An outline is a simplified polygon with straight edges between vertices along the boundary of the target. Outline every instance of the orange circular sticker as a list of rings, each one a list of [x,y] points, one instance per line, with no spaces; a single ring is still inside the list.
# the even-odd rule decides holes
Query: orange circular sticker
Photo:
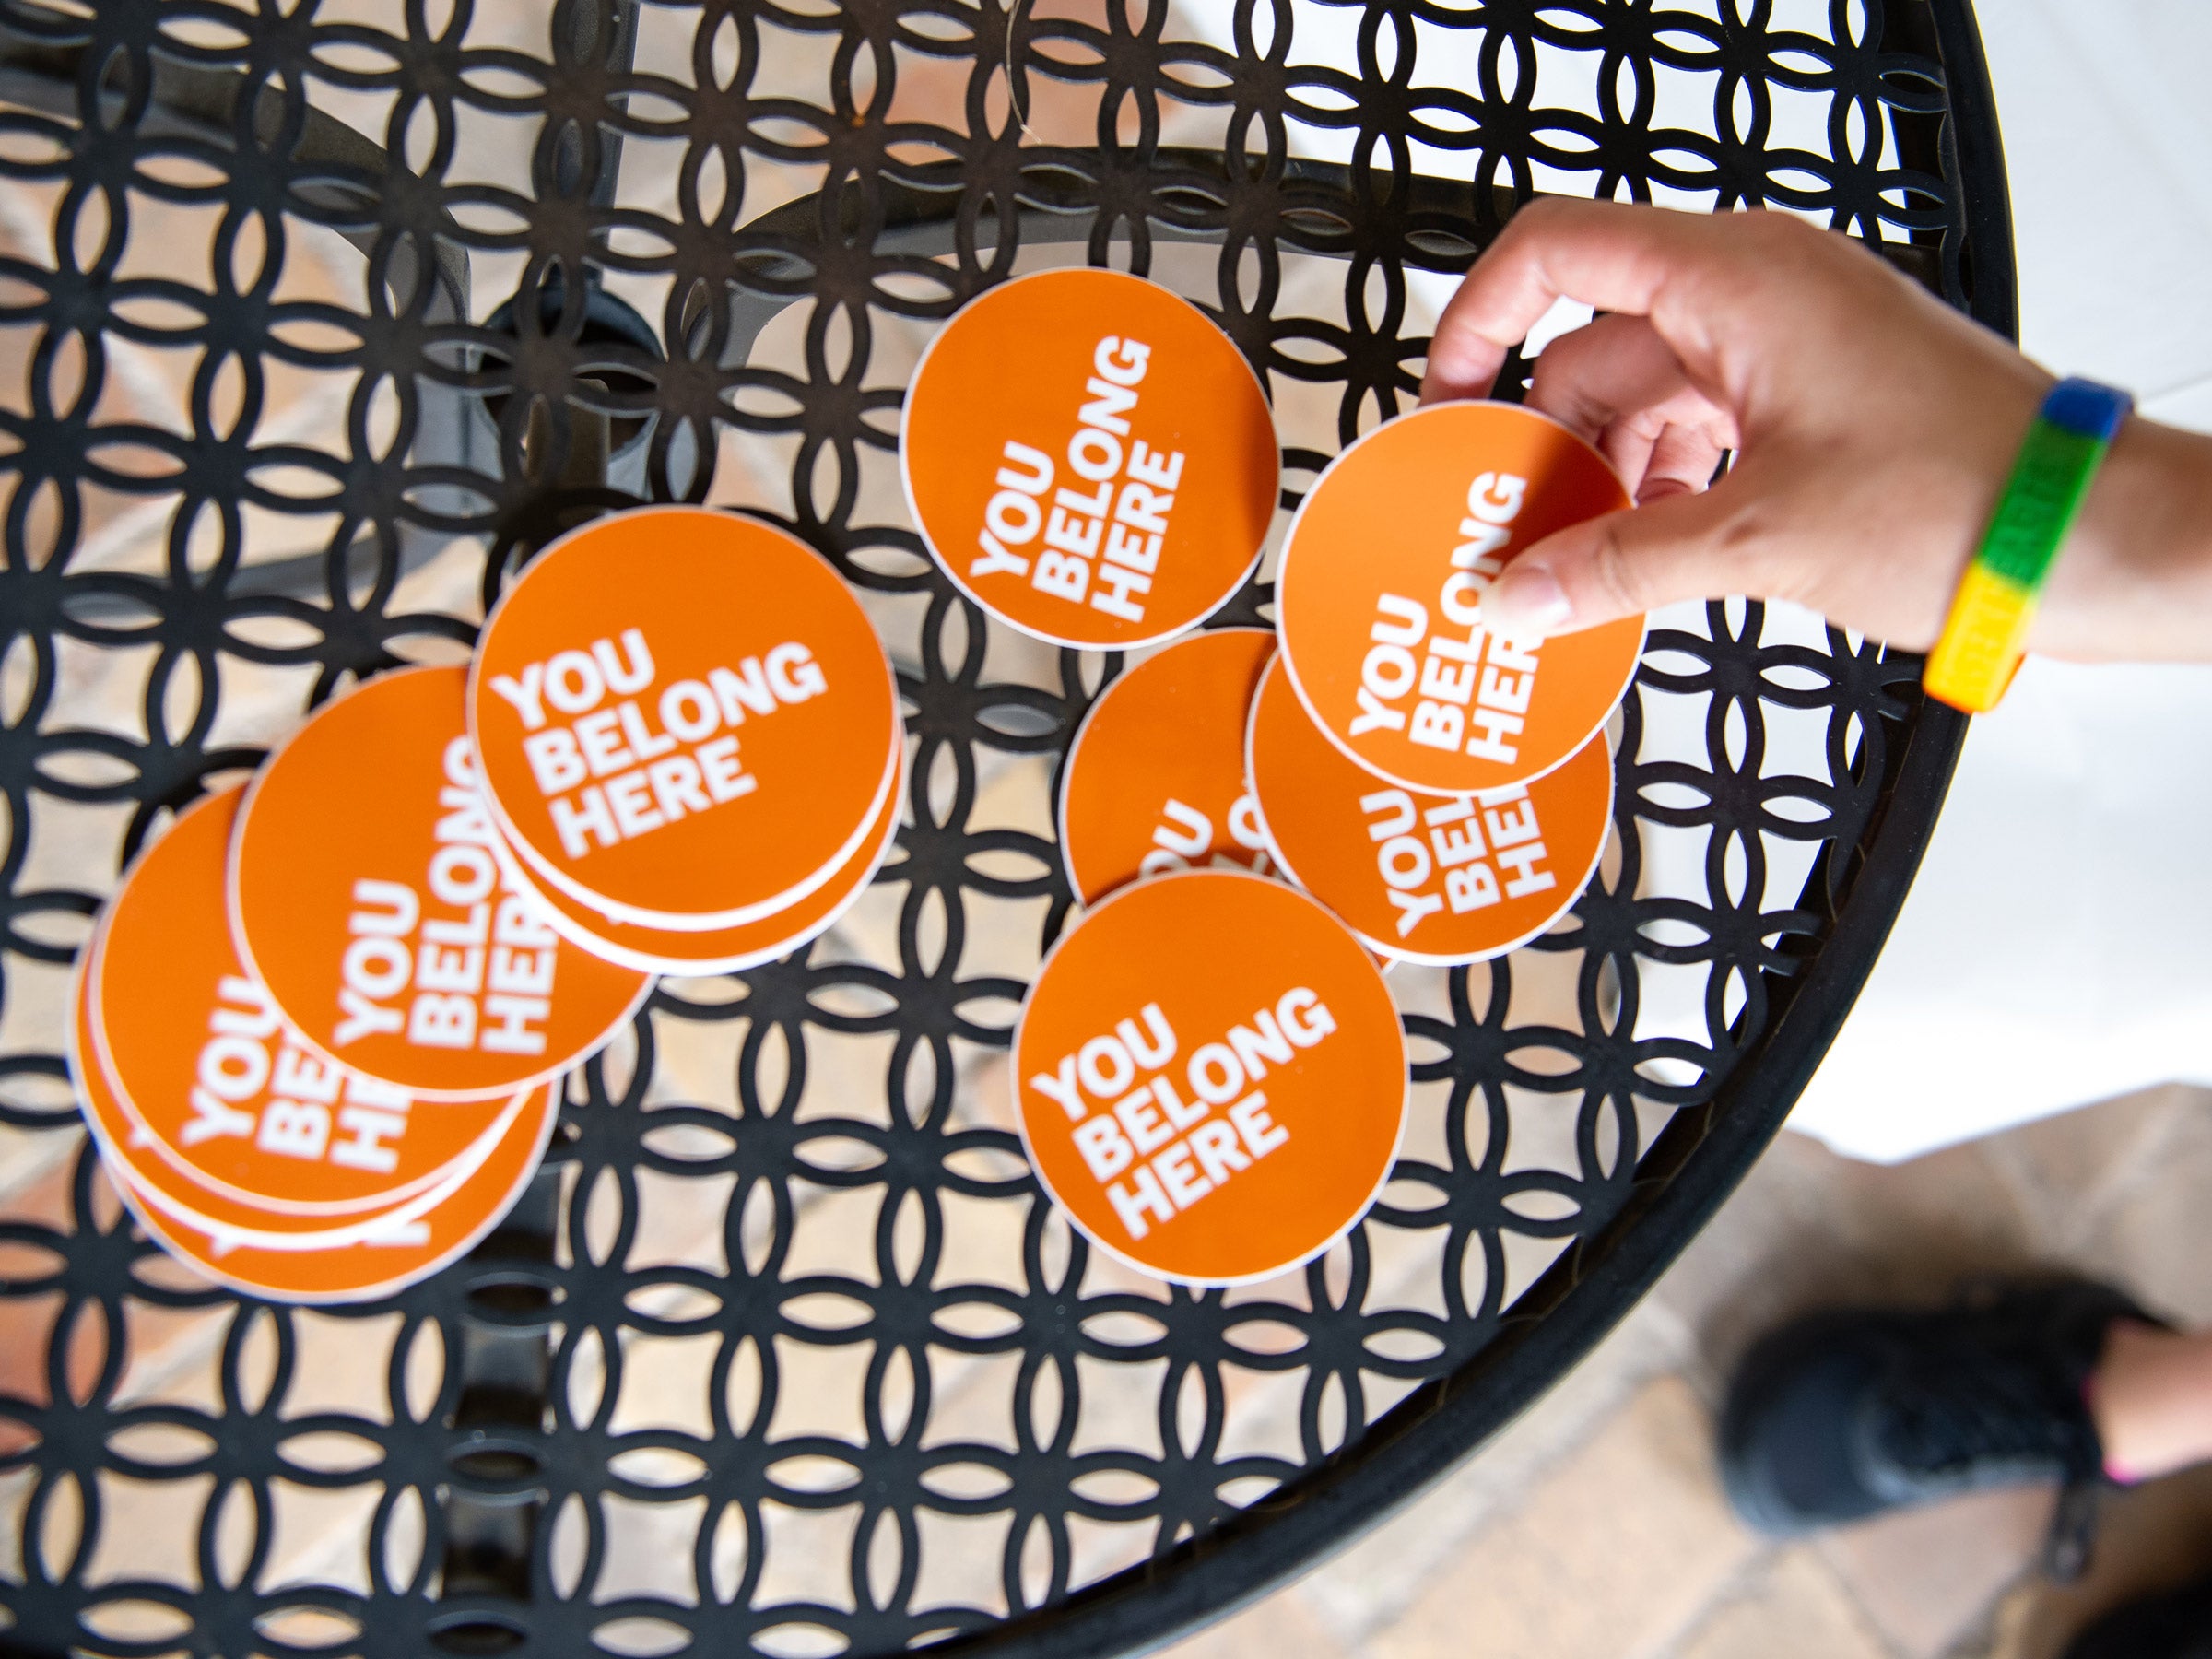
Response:
[[[1373,775],[1412,790],[1457,794],[1527,782],[1559,765],[1592,739],[1628,688],[1642,650],[1643,618],[1629,618],[1555,638],[1509,637],[1483,628],[1480,598],[1513,555],[1559,529],[1630,505],[1619,480],[1597,452],[1554,420],[1521,406],[1487,401],[1433,405],[1379,425],[1340,453],[1320,476],[1290,526],[1277,570],[1277,602],[1281,650],[1297,696],[1331,742]]]
[[[1242,737],[1246,716],[1262,671],[1276,650],[1274,634],[1265,629],[1223,629],[1179,641],[1120,676],[1095,700],[1076,734],[1062,774],[1058,816],[1062,853],[1076,897],[1088,905],[1140,877],[1226,864],[1267,874],[1270,863],[1256,811],[1246,788]]]
[[[1290,689],[1279,656],[1268,668],[1252,707],[1246,757],[1269,844],[1283,870],[1375,950],[1408,961],[1448,967],[1504,954],[1547,930],[1578,899],[1596,867],[1610,827],[1614,768],[1602,733],[1565,763],[1531,783],[1459,796],[1418,795],[1377,779],[1345,758],[1314,726]]]
[[[432,1100],[465,1099],[547,1080],[598,1048],[643,1000],[652,980],[564,942],[504,879],[463,722],[463,669],[439,666],[388,673],[323,708],[268,760],[249,786],[231,842],[229,888],[232,931],[241,957],[306,1043],[324,1057]]]
[[[528,873],[510,859],[509,872],[558,931],[584,948],[607,959],[657,974],[699,975],[737,971],[787,956],[831,926],[871,883],[895,841],[899,820],[899,794],[895,788],[880,806],[870,838],[830,883],[785,911],[739,927],[704,932],[679,932],[653,929],[612,919],[583,906],[546,884],[533,883]]]
[[[866,840],[895,776],[899,754],[896,690],[888,661],[859,601],[827,562],[795,537],[753,520],[697,508],[656,508],[601,518],[549,546],[508,589],[488,619],[469,677],[468,720],[493,811],[517,853],[548,884],[594,911],[654,928],[686,932],[736,927],[793,906],[832,880]]]
[[[1168,639],[1195,625],[1234,594],[1255,567],[1277,502],[1280,461],[1265,394],[1241,353],[1202,311],[1164,287],[1131,275],[1095,268],[1039,272],[994,287],[966,304],[932,341],[916,368],[903,409],[900,453],[910,511],[933,557],[963,593],[1008,624],[1055,644],[1088,649],[1127,649]]]
[[[88,958],[84,1001],[91,1036],[82,1053],[85,1070],[99,1069],[129,1128],[128,1143],[199,1191],[264,1213],[331,1218],[382,1210],[434,1187],[482,1156],[521,1101],[496,1096],[468,1101],[418,1102],[403,1089],[329,1062],[300,1043],[263,986],[241,964],[231,934],[224,894],[226,866],[241,796],[235,787],[196,803],[139,856],[105,912]]]
[[[1373,962],[1338,922],[1296,888],[1246,873],[1200,869],[1133,884],[1110,896],[1059,941],[1038,973],[1015,1030],[1012,1060],[1018,1115],[1030,1159],[1047,1192],[1086,1235],[1109,1253],[1156,1277],[1198,1284],[1241,1283],[1287,1270],[1320,1253],[1358,1221],[1388,1177],[1404,1123],[1407,1072],[1400,1019]]]

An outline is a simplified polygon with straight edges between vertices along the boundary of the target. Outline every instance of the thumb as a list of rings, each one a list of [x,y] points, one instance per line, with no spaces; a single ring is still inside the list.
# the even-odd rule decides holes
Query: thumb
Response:
[[[1677,600],[1745,592],[1747,576],[1741,537],[1727,535],[1735,506],[1730,478],[1704,492],[1679,493],[1572,525],[1535,543],[1509,563],[1484,596],[1481,605],[1490,627],[1510,634],[1556,634],[1571,632],[1640,614]]]

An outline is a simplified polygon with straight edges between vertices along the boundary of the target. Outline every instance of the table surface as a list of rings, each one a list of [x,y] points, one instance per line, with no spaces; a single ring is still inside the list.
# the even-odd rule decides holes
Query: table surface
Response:
[[[881,1653],[939,1637],[999,1652],[1109,1653],[1160,1640],[1277,1583],[1436,1478],[1587,1351],[1698,1229],[1777,1127],[1870,968],[1935,819],[1963,724],[1917,697],[1915,663],[1782,607],[1715,604],[1662,615],[1617,728],[1617,834],[1595,883],[1559,931],[1493,965],[1394,973],[1416,1066],[1401,1165],[1368,1221],[1308,1269],[1224,1294],[1159,1287],[1088,1251],[1041,1199],[1012,1134],[1004,1049],[1025,981],[1071,911],[1050,827],[1058,755],[1118,658],[1052,651],[986,624],[927,564],[899,495],[894,441],[901,386],[933,327],[965,298],[1014,271],[1088,260],[1147,272],[1208,306],[1266,380],[1286,448],[1285,514],[1337,448],[1412,398],[1437,306],[1514,202],[1543,192],[1794,208],[1861,236],[1994,328],[2013,329],[2011,257],[1994,113],[1964,0],[1668,9],[1591,0],[1536,6],[846,4],[334,0],[280,14],[194,0],[0,6],[1,780],[7,808],[0,973],[0,1645],[138,1653],[194,1625],[199,1652]],[[665,983],[629,1033],[574,1076],[548,1162],[515,1215],[464,1264],[383,1303],[311,1312],[252,1303],[194,1281],[129,1228],[84,1141],[57,1045],[72,959],[119,868],[177,806],[253,761],[319,700],[396,662],[457,660],[506,576],[561,528],[636,500],[706,500],[788,524],[855,584],[898,664],[914,747],[899,853],[854,912],[800,958],[734,977]],[[1221,620],[1266,618],[1268,566]]]

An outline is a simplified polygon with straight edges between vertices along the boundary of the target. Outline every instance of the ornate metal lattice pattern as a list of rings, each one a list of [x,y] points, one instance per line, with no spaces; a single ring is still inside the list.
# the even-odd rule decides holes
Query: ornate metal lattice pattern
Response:
[[[1004,1115],[1003,1047],[1024,979],[1069,912],[1045,812],[1055,758],[1113,661],[1041,652],[983,625],[923,559],[890,470],[902,376],[933,323],[1015,268],[1088,258],[1153,273],[1207,304],[1271,386],[1295,487],[1357,431],[1411,402],[1437,298],[1516,203],[1541,190],[1798,209],[1846,229],[2003,327],[2009,268],[1994,172],[1962,164],[1956,90],[1981,72],[1962,8],[1889,0],[1096,3],[340,0],[286,8],[188,0],[0,4],[0,785],[6,790],[0,1147],[10,1166],[0,1366],[0,1640],[35,1652],[887,1652],[954,1631],[1015,1645],[1147,1639],[1298,1564],[1404,1486],[1356,1484],[1418,1436],[1438,1467],[1571,1358],[1516,1362],[1533,1327],[1603,1329],[1778,1121],[1794,1086],[1747,1082],[1793,1008],[1824,961],[1838,1017],[1878,939],[1936,806],[1955,730],[1917,702],[1913,661],[1754,606],[1670,617],[1621,715],[1617,845],[1569,925],[1487,970],[1397,977],[1418,1065],[1414,1126],[1397,1179],[1356,1234],[1307,1271],[1230,1295],[1163,1291],[1095,1259],[1040,1200]],[[356,676],[458,652],[515,564],[568,524],[638,500],[727,503],[790,524],[863,592],[899,662],[915,748],[900,852],[859,912],[799,961],[661,991],[625,1041],[571,1078],[559,1138],[529,1199],[470,1261],[382,1304],[330,1314],[258,1307],[182,1277],[128,1227],[84,1147],[57,1049],[67,967],[118,868],[171,810]],[[1353,1498],[1316,1523],[1303,1500],[1331,1481]],[[1900,789],[1911,743],[1936,752]],[[1265,616],[1261,584],[1228,618]]]

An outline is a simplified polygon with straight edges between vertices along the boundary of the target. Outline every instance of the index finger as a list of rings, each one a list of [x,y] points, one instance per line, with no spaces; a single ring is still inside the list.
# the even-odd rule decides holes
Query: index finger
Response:
[[[1559,299],[1569,299],[1605,312],[1648,316],[1667,283],[1688,264],[1701,264],[1720,220],[1712,216],[1678,212],[1649,206],[1547,197],[1522,208],[1468,273],[1440,318],[1430,345],[1421,402],[1488,395],[1509,350],[1519,344]]]

